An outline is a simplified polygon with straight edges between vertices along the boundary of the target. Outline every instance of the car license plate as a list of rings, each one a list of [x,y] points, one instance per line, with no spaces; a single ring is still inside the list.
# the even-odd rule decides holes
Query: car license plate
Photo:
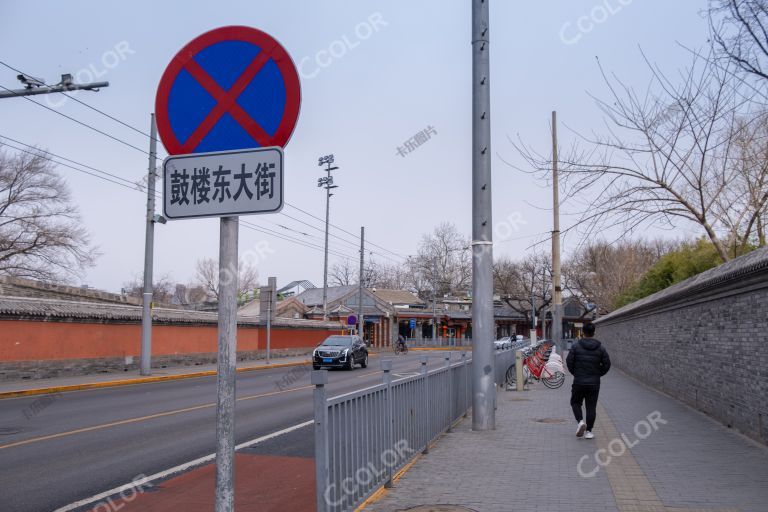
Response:
[[[323,358],[323,362],[326,363],[330,363],[332,362],[332,358]]]

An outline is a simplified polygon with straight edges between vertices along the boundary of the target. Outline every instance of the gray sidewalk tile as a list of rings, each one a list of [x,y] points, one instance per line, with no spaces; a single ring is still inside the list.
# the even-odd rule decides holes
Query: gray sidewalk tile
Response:
[[[497,429],[491,432],[471,432],[471,419],[465,420],[416,463],[379,501],[365,508],[374,511],[399,511],[420,505],[440,504],[464,506],[476,511],[533,512],[565,511],[676,512],[764,512],[768,507],[768,449],[741,436],[673,399],[646,387],[618,371],[613,371],[603,380],[595,441],[577,439],[569,405],[570,377],[559,390],[548,390],[538,383],[524,393],[500,391],[498,400]],[[591,478],[582,477],[577,470],[577,463],[586,455],[585,470],[597,467],[594,457],[599,448],[612,448],[618,453],[622,441],[632,445],[625,455],[615,457]],[[648,416],[656,411],[666,423],[656,422],[657,428],[648,435],[646,424],[636,428],[639,422],[649,424]]]

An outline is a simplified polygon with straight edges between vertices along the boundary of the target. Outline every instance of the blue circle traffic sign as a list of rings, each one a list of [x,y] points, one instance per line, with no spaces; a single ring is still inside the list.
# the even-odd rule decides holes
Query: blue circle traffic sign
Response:
[[[189,43],[174,57],[161,78],[156,99],[156,114],[159,135],[168,153],[172,155],[244,149],[272,146],[284,147],[290,138],[297,121],[300,107],[300,84],[295,65],[285,49],[270,35],[251,27],[227,26],[204,33]]]

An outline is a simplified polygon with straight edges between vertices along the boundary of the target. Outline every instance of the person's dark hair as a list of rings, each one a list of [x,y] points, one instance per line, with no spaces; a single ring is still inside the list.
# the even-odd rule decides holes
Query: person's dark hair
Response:
[[[590,337],[594,336],[595,332],[595,325],[591,323],[588,323],[584,325],[583,329],[586,336]]]

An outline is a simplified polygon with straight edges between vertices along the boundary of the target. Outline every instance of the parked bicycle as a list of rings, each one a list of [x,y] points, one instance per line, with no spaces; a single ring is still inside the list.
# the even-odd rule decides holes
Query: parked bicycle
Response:
[[[523,378],[525,384],[529,383],[531,378],[541,381],[547,388],[554,389],[561,387],[565,380],[565,376],[562,364],[562,358],[557,354],[552,352],[553,344],[548,342],[544,342],[532,347],[522,348],[523,356]],[[513,363],[508,369],[506,373],[506,383],[510,386],[516,386],[517,376],[516,367]]]

